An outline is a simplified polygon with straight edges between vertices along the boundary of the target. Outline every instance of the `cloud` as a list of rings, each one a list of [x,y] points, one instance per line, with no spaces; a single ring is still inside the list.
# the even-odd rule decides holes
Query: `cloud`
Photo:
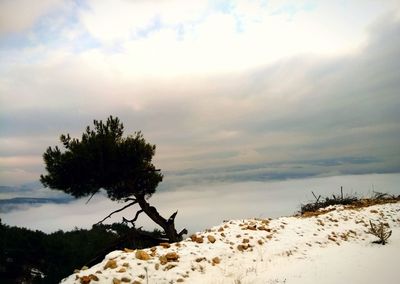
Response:
[[[192,168],[198,170],[212,168],[218,173],[237,165],[255,165],[259,172],[244,172],[235,179],[260,178],[265,168],[280,163],[289,164],[288,169],[280,168],[264,172],[264,178],[278,176],[276,171],[282,171],[281,177],[333,173],[332,168],[308,166],[307,171],[293,170],[300,162],[312,160],[336,160],[344,158],[358,159],[371,158],[373,162],[361,165],[348,162],[346,168],[335,169],[336,172],[392,172],[400,165],[398,114],[399,62],[400,43],[397,36],[400,24],[395,12],[386,14],[391,5],[367,1],[364,8],[366,12],[349,16],[360,3],[333,8],[326,3],[310,7],[305,3],[292,9],[275,6],[269,10],[256,6],[257,13],[250,12],[238,4],[200,7],[193,10],[191,16],[173,19],[175,8],[168,12],[150,9],[155,2],[137,2],[119,1],[114,8],[138,14],[144,6],[152,11],[141,23],[145,26],[155,17],[159,17],[159,25],[136,37],[126,35],[142,29],[135,21],[128,25],[119,38],[103,39],[119,42],[102,44],[102,39],[87,27],[88,37],[96,37],[101,43],[76,51],[73,38],[64,48],[45,44],[17,49],[12,52],[7,48],[0,53],[5,63],[0,68],[0,104],[1,134],[0,165],[2,182],[13,183],[39,177],[43,169],[41,155],[48,146],[57,144],[59,135],[64,132],[79,137],[85,127],[95,119],[106,119],[109,114],[121,117],[128,133],[141,129],[149,141],[157,145],[156,164],[166,172],[177,172]],[[104,2],[93,1],[85,8],[79,7],[77,29],[92,12],[93,25],[103,17],[116,17],[113,11],[97,19],[97,9],[107,10]],[[322,39],[324,46],[333,46],[323,51],[311,48]],[[307,29],[314,23],[321,23],[324,28]],[[341,44],[351,38],[351,47]],[[343,24],[339,16],[344,8]],[[283,29],[272,30],[276,25]],[[294,29],[301,22],[302,28]],[[222,174],[219,180],[228,178]]]
[[[340,176],[285,181],[261,182],[242,182],[215,184],[209,184],[206,188],[201,184],[182,187],[175,191],[155,193],[149,201],[159,211],[161,215],[167,217],[177,210],[176,225],[178,230],[185,227],[191,232],[199,231],[219,224],[224,220],[260,217],[258,218],[277,217],[291,215],[300,209],[300,204],[315,200],[310,191],[313,191],[316,195],[329,196],[339,192],[340,186],[343,186],[344,194],[355,194],[359,196],[371,196],[373,190],[395,194],[400,194],[399,188],[400,174],[380,175]],[[2,222],[9,225],[16,225],[51,232],[59,229],[72,230],[75,226],[88,228],[111,212],[124,205],[112,202],[101,195],[96,196],[86,205],[86,199],[77,200],[65,205],[49,204],[34,208],[2,214]],[[143,214],[138,219],[137,227],[142,226],[146,229],[153,229],[156,225]],[[109,222],[120,222],[123,216],[132,216],[137,208],[116,214]]]
[[[0,3],[0,36],[9,33],[16,33],[24,31],[32,28],[35,23],[43,16],[55,9],[61,6],[63,2],[62,0],[47,0],[35,1],[35,3],[29,0],[2,0]]]

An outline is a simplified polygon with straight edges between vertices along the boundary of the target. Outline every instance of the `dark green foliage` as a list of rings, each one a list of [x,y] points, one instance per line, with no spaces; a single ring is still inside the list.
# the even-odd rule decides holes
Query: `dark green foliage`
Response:
[[[71,138],[69,134],[61,135],[60,139],[65,151],[61,151],[59,147],[49,147],[43,156],[48,174],[41,176],[41,181],[45,186],[63,191],[77,197],[87,196],[98,192],[100,188],[104,188],[111,200],[120,200],[134,195],[150,197],[155,191],[157,186],[163,177],[161,173],[157,171],[152,163],[152,158],[155,153],[155,146],[147,143],[140,132],[136,132],[131,136],[123,137],[123,125],[118,119],[110,116],[105,124],[101,121],[94,120],[94,129],[87,127],[80,140],[75,138]]]
[[[130,232],[131,228],[124,224],[101,225],[93,226],[91,230],[78,229],[68,232],[58,231],[51,234],[46,234],[39,231],[34,231],[23,228],[11,227],[0,223],[0,283],[57,283],[63,278],[73,273],[73,269],[79,269],[84,265],[94,258],[100,256],[100,262],[108,251],[103,250],[110,247],[110,251],[117,248],[110,246],[117,242],[119,250],[125,247],[134,248],[142,248],[154,245],[151,241],[143,239],[137,240],[127,239],[123,242],[118,242],[121,238]],[[36,268],[47,276],[42,279],[39,277],[33,278],[30,274],[31,268]],[[156,238],[160,236],[159,230],[152,233],[148,232],[146,233]]]
[[[105,122],[94,120],[94,129],[87,127],[80,140],[75,138],[71,138],[69,134],[59,137],[65,151],[61,151],[59,147],[49,147],[43,155],[46,166],[47,175],[41,175],[41,181],[44,186],[63,191],[77,198],[96,194],[101,188],[106,191],[110,199],[129,203],[120,209],[116,210],[98,223],[101,223],[112,215],[136,204],[141,208],[132,219],[123,218],[124,222],[129,222],[134,226],[139,214],[143,212],[162,228],[169,241],[174,242],[182,240],[182,235],[186,233],[186,228],[178,234],[175,227],[174,221],[177,211],[167,219],[161,216],[155,208],[146,201],[155,191],[163,176],[152,163],[152,158],[155,153],[155,146],[147,143],[140,132],[136,132],[131,136],[123,137],[123,125],[118,119],[111,116]]]

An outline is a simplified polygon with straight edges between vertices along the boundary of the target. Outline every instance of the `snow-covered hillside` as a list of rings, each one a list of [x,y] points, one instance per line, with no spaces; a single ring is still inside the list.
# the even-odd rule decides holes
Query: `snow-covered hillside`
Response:
[[[231,220],[205,231],[192,236],[181,242],[173,244],[164,244],[150,249],[117,251],[112,252],[100,263],[88,269],[78,271],[62,281],[63,284],[72,283],[242,283],[265,283],[269,284],[288,283],[317,283],[321,284],[332,283],[400,283],[398,268],[400,257],[400,202],[353,209],[347,209],[342,206],[329,208],[324,214],[307,217],[284,217],[276,219],[259,219]],[[392,234],[386,245],[375,244],[377,237],[367,233],[370,220],[374,222],[383,222],[390,226]]]

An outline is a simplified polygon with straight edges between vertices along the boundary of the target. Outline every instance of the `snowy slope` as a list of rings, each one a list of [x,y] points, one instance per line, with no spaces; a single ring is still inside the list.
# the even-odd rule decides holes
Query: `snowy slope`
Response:
[[[338,206],[321,215],[308,217],[284,217],[276,219],[258,219],[232,220],[195,235],[179,243],[161,246],[141,251],[115,251],[107,255],[102,262],[88,269],[77,272],[62,281],[62,283],[195,283],[321,283],[400,283],[398,265],[400,258],[400,203],[390,203],[355,209],[348,209]],[[373,243],[378,238],[365,232],[369,229],[369,220],[386,222],[393,232],[385,246]]]

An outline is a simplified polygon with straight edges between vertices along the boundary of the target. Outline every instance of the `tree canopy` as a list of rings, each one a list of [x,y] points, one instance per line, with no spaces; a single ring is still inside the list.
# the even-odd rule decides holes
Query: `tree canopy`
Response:
[[[155,192],[157,186],[162,180],[163,176],[155,167],[152,162],[156,147],[146,142],[141,132],[135,132],[132,136],[123,137],[124,128],[119,119],[110,116],[105,124],[101,121],[94,120],[94,129],[87,127],[81,139],[71,138],[69,134],[60,136],[60,140],[65,151],[61,151],[58,146],[48,148],[43,156],[46,165],[47,175],[41,175],[41,182],[46,186],[63,191],[77,197],[87,196],[98,192],[100,188],[104,189],[112,200],[119,200],[135,195],[141,195],[149,197]]]
[[[122,208],[113,212],[103,219],[101,223],[115,213],[120,212],[131,206],[138,204],[141,209],[137,211],[134,218],[130,220],[123,218],[123,222],[127,222],[134,225],[140,213],[144,212],[156,223],[164,229],[165,235],[170,241],[178,241],[182,239],[182,235],[188,232],[184,229],[178,234],[175,228],[174,220],[178,212],[174,212],[167,220],[159,214],[157,210],[146,201],[156,190],[156,188],[163,178],[161,172],[153,165],[152,161],[156,147],[146,142],[140,131],[123,138],[124,129],[123,124],[116,118],[110,116],[105,123],[101,121],[94,120],[94,128],[87,127],[80,140],[76,138],[71,138],[69,134],[60,136],[60,140],[62,144],[63,152],[58,146],[48,147],[43,156],[46,167],[47,175],[41,175],[42,184],[53,189],[61,190],[78,198],[96,194],[100,189],[104,189],[110,199],[126,202],[130,202]]]

